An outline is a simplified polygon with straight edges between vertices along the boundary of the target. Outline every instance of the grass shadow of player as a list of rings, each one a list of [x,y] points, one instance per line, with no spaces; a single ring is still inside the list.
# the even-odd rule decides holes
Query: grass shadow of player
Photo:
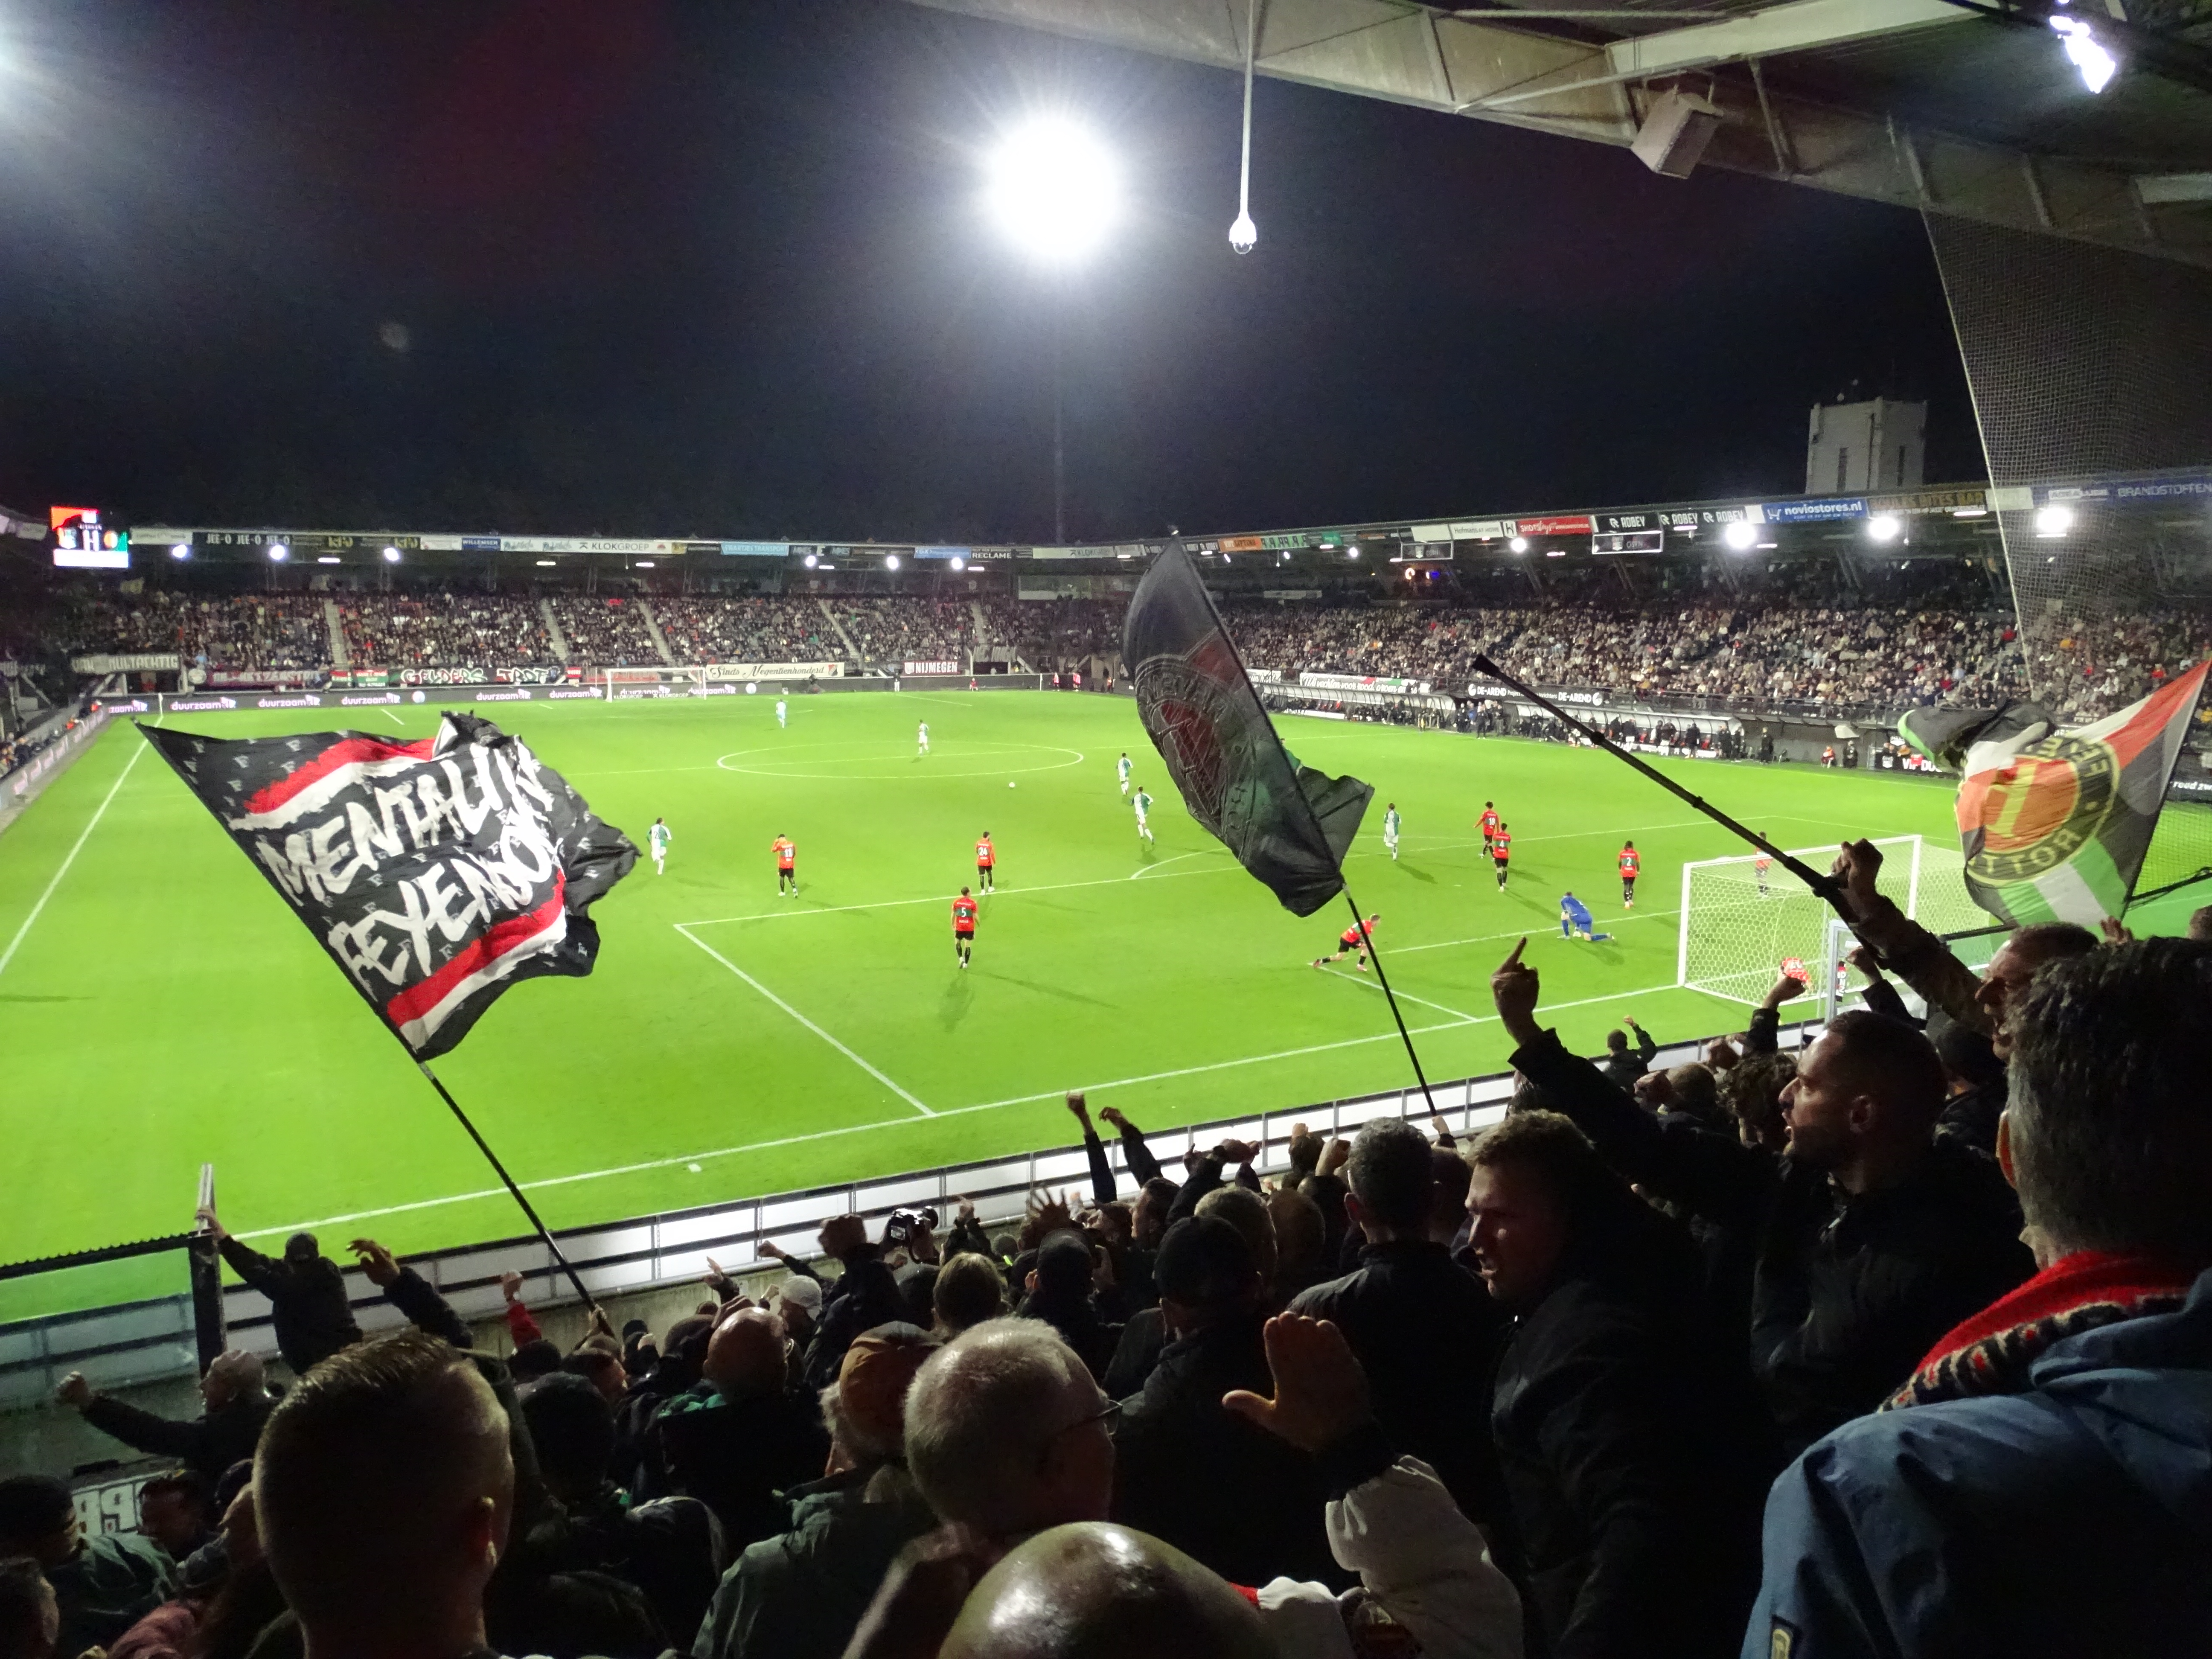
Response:
[[[973,983],[969,972],[963,972],[956,965],[952,971],[953,976],[941,998],[939,1016],[940,1026],[948,1032],[955,1030],[968,1015],[973,1003]]]
[[[1436,884],[1437,878],[1433,874],[1409,862],[1401,861],[1400,867],[1404,873],[1420,882],[1430,884]]]
[[[983,977],[1065,1000],[1101,1008],[1115,1009],[1121,1006],[1112,1001],[1084,994],[1060,986],[985,970],[972,970]]]

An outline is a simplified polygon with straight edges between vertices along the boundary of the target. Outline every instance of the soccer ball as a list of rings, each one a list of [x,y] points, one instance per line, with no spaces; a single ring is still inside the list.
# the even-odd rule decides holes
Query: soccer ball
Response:
[[[1012,789],[1018,787],[1016,781],[1009,780],[1009,788]]]

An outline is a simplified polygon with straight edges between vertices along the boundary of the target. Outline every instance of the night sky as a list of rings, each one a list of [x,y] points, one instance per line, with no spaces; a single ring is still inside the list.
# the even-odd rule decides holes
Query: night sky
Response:
[[[1930,480],[1981,476],[1965,388],[1925,235],[1913,214],[1718,172],[1662,180],[1621,151],[1261,80],[1255,112],[1255,254],[1233,256],[1239,81],[1230,74],[1075,45],[883,0],[487,0],[475,4],[97,3],[0,9],[0,502],[98,504],[125,522],[962,541],[1049,538],[1050,348],[1054,305],[1064,305],[1071,536],[1111,537],[1800,490],[1808,407],[1848,387],[1931,399]],[[1051,106],[1079,112],[1123,159],[1133,217],[1099,257],[1058,285],[1009,250],[978,206],[979,159],[1000,126]]]

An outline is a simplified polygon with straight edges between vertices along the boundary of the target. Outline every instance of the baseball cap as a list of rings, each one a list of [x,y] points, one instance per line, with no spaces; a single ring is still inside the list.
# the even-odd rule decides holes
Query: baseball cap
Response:
[[[819,1311],[823,1299],[823,1289],[820,1281],[800,1275],[793,1274],[787,1277],[778,1288],[779,1301],[799,1306],[811,1313]]]

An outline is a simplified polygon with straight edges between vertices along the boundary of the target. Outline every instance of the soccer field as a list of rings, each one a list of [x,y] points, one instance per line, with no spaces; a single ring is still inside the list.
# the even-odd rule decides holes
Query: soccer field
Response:
[[[656,814],[674,831],[665,876],[641,863],[595,910],[604,947],[591,978],[536,980],[512,989],[437,1069],[554,1226],[579,1224],[1066,1142],[1062,1091],[1080,1087],[1151,1128],[1401,1086],[1411,1076],[1372,975],[1308,966],[1346,923],[1341,905],[1297,920],[1185,816],[1127,700],[1088,695],[948,693],[795,696],[783,731],[767,697],[535,705],[493,711],[639,844]],[[403,1252],[520,1232],[524,1223],[433,1092],[283,903],[132,729],[118,725],[0,839],[0,1043],[15,1203],[0,1213],[0,1260],[12,1261],[169,1232],[186,1224],[198,1165],[215,1164],[226,1222],[259,1240],[307,1224],[329,1248],[369,1232]],[[1591,1050],[1621,1013],[1634,1013],[1662,1041],[1732,1026],[1741,1007],[1674,988],[1680,862],[1739,851],[1726,835],[1609,757],[1547,744],[1291,718],[1279,723],[1303,761],[1372,781],[1377,796],[1347,866],[1433,1079],[1499,1070],[1510,1048],[1489,1012],[1486,975],[1522,933],[1568,1042]],[[1669,769],[1786,846],[1826,845],[1847,834],[1948,836],[1948,787],[1897,776],[1678,761]],[[139,1262],[8,1285],[0,1317],[171,1288],[175,1269]],[[985,901],[972,970],[957,970],[947,911],[985,830],[1000,847],[1000,890]],[[1486,798],[1497,800],[1516,836],[1510,890],[1498,893],[1473,822]],[[328,717],[266,713],[175,718],[218,737],[319,728]],[[1114,775],[1125,748],[1154,797],[1155,847],[1140,843]],[[1571,886],[1613,938],[1571,945],[1558,936],[1558,897]],[[1639,908],[1624,917],[1613,861],[1625,835],[1644,854]],[[781,832],[797,842],[800,895],[780,898],[769,843]],[[435,709],[408,707],[367,718],[413,738],[434,730]],[[1380,842],[1385,800],[1404,815],[1403,857],[1393,863]]]

